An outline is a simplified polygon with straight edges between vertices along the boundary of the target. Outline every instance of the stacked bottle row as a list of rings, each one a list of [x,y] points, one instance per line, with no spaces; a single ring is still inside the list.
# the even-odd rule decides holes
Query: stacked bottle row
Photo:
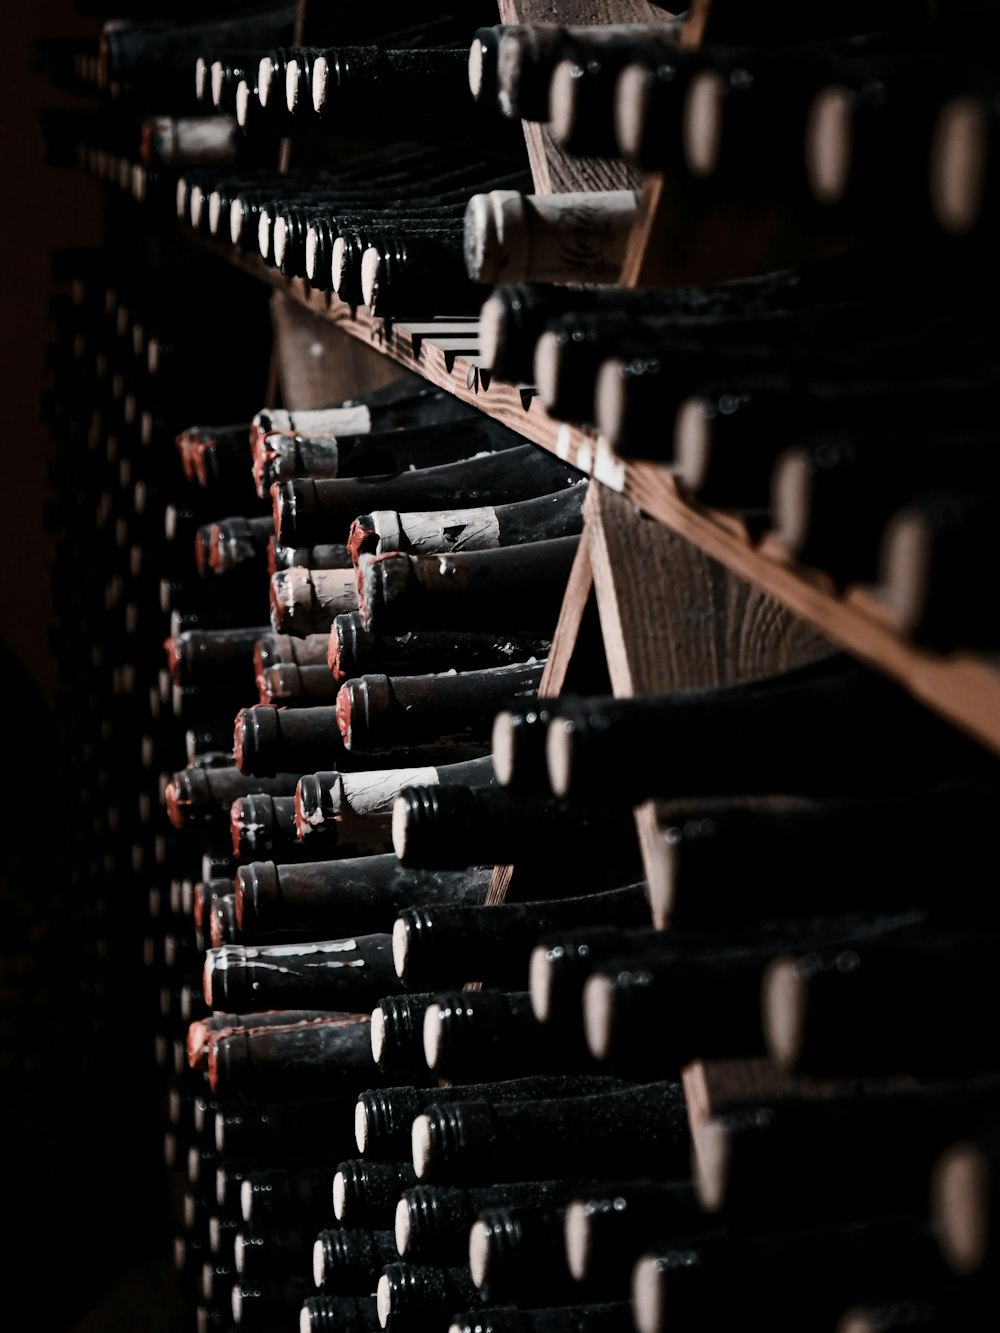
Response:
[[[969,259],[905,245],[867,248],[774,275],[696,289],[576,292],[525,285],[498,287],[482,309],[479,348],[484,366],[500,379],[533,383],[552,415],[583,424],[595,422],[621,456],[652,459],[669,467],[683,496],[740,515],[751,538],[826,573],[836,587],[867,586],[878,590],[888,619],[904,635],[942,649],[994,646],[999,629],[988,602],[978,594],[980,571],[989,566],[989,517],[995,506],[994,452],[989,432],[993,347],[987,328],[994,284],[988,270]]]
[[[749,1300],[779,1326],[973,1327],[995,1313],[989,1219],[996,1071],[973,1015],[989,1012],[990,904],[968,889],[995,802],[995,765],[890,687],[839,657],[792,675],[723,691],[615,702],[599,667],[578,683],[585,700],[537,701],[545,656],[580,524],[581,479],[442,396],[409,383],[330,409],[320,417],[264,409],[244,391],[253,378],[242,365],[225,375],[187,322],[183,265],[169,272],[152,303],[161,322],[154,349],[107,290],[115,329],[103,352],[81,341],[87,390],[103,356],[110,405],[74,429],[77,443],[95,440],[68,498],[71,570],[94,526],[114,536],[81,618],[75,656],[100,674],[75,682],[97,699],[100,730],[78,738],[97,762],[143,736],[144,781],[114,764],[106,850],[123,901],[129,876],[116,874],[121,829],[131,830],[133,867],[155,875],[145,944],[169,1083],[168,1159],[179,1199],[176,1255],[204,1327],[641,1329],[743,1317]],[[695,1076],[718,1060],[769,1055],[787,1078],[767,1073],[701,1105]],[[632,804],[662,801],[660,857],[643,884],[632,825]],[[529,901],[486,907],[492,862],[516,862],[515,890]],[[173,364],[191,397],[157,406],[156,375]],[[221,295],[242,350],[250,316],[234,293]],[[177,439],[185,480],[167,441],[188,420],[237,420],[237,427],[183,429]],[[148,832],[161,787],[175,831]]]
[[[940,1312],[990,1301],[950,1280],[926,1211],[930,1156],[955,1129],[991,1115],[992,1075],[980,1073],[980,1043],[963,1060],[948,1029],[988,982],[969,964],[966,903],[941,894],[934,864],[974,850],[924,838],[910,877],[846,877],[861,829],[895,854],[932,811],[992,805],[993,763],[880,679],[836,657],[799,673],[746,687],[675,699],[557,701],[506,710],[494,730],[494,766],[516,804],[508,807],[476,760],[453,788],[442,768],[397,772],[380,811],[352,806],[350,773],[294,780],[295,762],[335,743],[332,727],[319,739],[320,707],[284,716],[261,706],[237,717],[238,765],[296,786],[291,812],[303,844],[333,821],[338,850],[362,833],[391,838],[403,870],[389,857],[241,866],[230,903],[229,884],[200,890],[214,929],[204,988],[222,1031],[194,1025],[188,1058],[207,1063],[213,1092],[291,1098],[340,1080],[370,1031],[360,1022],[317,1017],[375,1004],[370,1028],[380,1065],[352,1118],[361,1158],[338,1161],[332,1180],[335,1215],[374,1230],[374,1237],[314,1236],[314,1270],[339,1303],[352,1280],[377,1292],[363,1317],[402,1327],[444,1308],[455,1314],[476,1292],[523,1307],[517,1315],[476,1311],[489,1326],[559,1326],[560,1319],[657,1329],[681,1297],[700,1319],[729,1310],[718,1273],[782,1274],[785,1293],[771,1297],[779,1323],[798,1317],[803,1285],[838,1271],[824,1320],[854,1301],[919,1298]],[[374,539],[454,533],[464,516],[379,510],[350,522],[340,478],[321,475],[350,453],[349,435],[324,442],[315,416],[262,411],[253,424],[255,477],[275,508],[273,564],[286,540],[355,554],[364,620],[373,567],[414,568],[414,555],[363,548]],[[677,1070],[694,1057],[760,1055],[767,1049],[785,1067],[874,1076],[919,1068],[928,1085],[908,1103],[890,1082],[859,1101],[849,1081],[817,1110],[801,1095],[708,1121],[690,1140]],[[526,863],[525,826],[545,813],[544,782],[555,800],[599,790],[608,771],[619,775],[594,812],[598,830],[544,850],[592,866],[588,897],[483,909],[486,874],[467,867],[498,858]],[[554,1174],[562,1184],[515,1192],[517,1213],[468,1215],[470,1273],[453,1263],[410,1274],[384,1261],[391,1242],[409,1258],[419,1181],[485,1188]],[[623,846],[632,803],[651,797],[687,800],[686,820],[665,819],[663,882],[623,886]],[[794,1236],[786,1229],[802,1212],[799,1154],[812,1149],[790,1131],[772,1140],[761,1132],[775,1118],[844,1117],[843,1159],[809,1193],[811,1228]],[[899,1166],[908,1183],[903,1202],[861,1185],[859,1170],[882,1115],[901,1145],[937,1097],[948,1099],[949,1114]],[[334,667],[357,626],[332,601],[320,612],[321,570],[272,575],[273,631],[305,605],[301,630],[316,633],[318,613],[331,619]],[[603,1061],[615,1085],[563,1085],[520,1085],[550,1104],[507,1107],[508,1091],[459,1088],[457,1106],[437,1088],[403,1094],[397,1077],[600,1077]],[[768,848],[767,890],[748,899],[716,865],[695,871],[684,914],[683,874],[721,826],[715,854],[745,867],[748,845]],[[349,682],[338,692],[340,739],[353,756],[355,706],[390,699],[403,680],[387,689]],[[630,1218],[611,1276],[592,1259],[591,1215]],[[818,1011],[803,998],[817,956],[823,978],[878,970],[861,1000],[830,986]],[[326,414],[325,429],[374,425],[402,388]],[[261,783],[259,807],[239,799],[230,813],[238,833],[279,824],[277,801]],[[818,887],[803,920],[801,865],[830,865],[827,898]],[[178,440],[185,457],[210,457],[219,433],[185,431]],[[219,521],[201,539],[213,553],[235,548],[238,523]],[[767,1228],[747,1235],[739,1217],[771,1190]],[[324,1298],[304,1298],[308,1325],[348,1315]],[[743,1198],[735,1194],[736,1136],[748,1122]],[[171,657],[223,647],[223,637],[172,642]],[[223,1015],[264,1006],[283,1015],[276,1027]],[[378,1212],[351,1212],[352,1193],[382,1187]],[[647,1035],[682,1003],[687,1016],[652,1048]],[[365,1251],[356,1280],[333,1277],[352,1245]],[[518,592],[518,615],[540,598],[544,567],[535,551],[533,593]],[[927,992],[957,997],[934,1007],[940,1042],[928,1042]],[[329,643],[278,648],[307,668]],[[405,474],[412,503],[433,481],[433,468]],[[224,807],[233,792],[218,769],[204,775]],[[896,995],[914,1016],[911,1045],[903,1046]],[[303,1186],[322,1209],[331,1170]],[[180,773],[174,780],[174,814],[197,812],[175,800],[194,783]],[[473,980],[497,989],[460,995],[437,989]],[[562,1315],[561,1292],[587,1298],[587,1310]],[[256,659],[266,691],[269,642],[257,638]],[[642,926],[652,901],[669,935]],[[237,1309],[248,1322],[253,1300],[238,1283]],[[368,772],[359,779],[383,798],[388,784]],[[957,1061],[957,1087],[934,1082]],[[791,792],[803,803],[774,808],[776,794]],[[872,789],[891,784],[897,796],[879,803]],[[385,500],[400,481],[373,480]],[[689,1277],[673,1274],[679,1245]],[[308,475],[282,482],[284,465]],[[334,920],[350,939],[328,938]],[[561,1267],[538,1270],[543,1252]],[[435,705],[448,707],[441,679]]]
[[[619,157],[648,171],[662,171],[694,207],[701,200],[724,206],[744,204],[751,190],[756,204],[787,212],[815,207],[811,224],[933,226],[950,235],[969,236],[989,225],[991,190],[986,148],[992,136],[996,73],[982,58],[981,47],[995,31],[995,7],[973,1],[935,8],[920,3],[876,5],[865,10],[830,6],[793,16],[785,6],[755,6],[752,18],[730,5],[713,5],[697,47],[689,41],[683,21],[567,28],[549,24],[492,27],[478,31],[470,51],[470,82],[479,106],[496,108],[505,116],[546,123],[557,141],[575,155]]]
[[[545,284],[615,282],[638,207],[632,191],[543,196],[528,194],[523,172],[485,150],[474,160],[449,148],[395,144],[341,166],[272,175],[273,139],[238,170],[203,164],[179,122],[144,141],[174,145],[155,177],[112,155],[96,163],[148,198],[157,197],[197,230],[231,242],[314,287],[388,317],[483,316],[468,341],[492,375],[534,388],[552,416],[598,430],[620,455],[668,464],[686,498],[739,513],[752,541],[827,575],[832,587],[875,589],[889,621],[903,636],[942,650],[993,648],[1000,629],[988,603],[976,593],[976,575],[988,559],[996,487],[988,429],[993,380],[992,261],[980,246],[936,238],[919,222],[916,196],[928,135],[951,165],[943,190],[988,200],[986,98],[990,79],[969,49],[989,36],[989,6],[962,5],[931,20],[903,5],[859,16],[817,15],[769,50],[766,8],[753,49],[737,16],[716,11],[702,47],[690,51],[677,22],[576,29],[545,25],[480,29],[472,43],[468,75],[481,105],[534,120],[571,103],[594,133],[565,134],[574,152],[606,151],[610,101],[663,104],[651,144],[683,143],[665,163],[672,188],[711,178],[713,199],[769,190],[794,197],[789,145],[807,108],[813,154],[842,175],[846,220],[838,258],[711,287],[614,291]],[[246,35],[252,57],[229,61],[210,25],[193,34],[177,28],[178,62],[170,67],[225,110],[241,68],[276,116],[283,83],[293,110],[284,130],[331,123],[312,109],[327,96],[356,108],[451,95],[462,50],[427,44],[429,29],[417,29],[407,49],[342,47],[256,48]],[[499,288],[483,307],[486,284],[504,279],[531,285]],[[905,207],[907,241],[891,220]]]

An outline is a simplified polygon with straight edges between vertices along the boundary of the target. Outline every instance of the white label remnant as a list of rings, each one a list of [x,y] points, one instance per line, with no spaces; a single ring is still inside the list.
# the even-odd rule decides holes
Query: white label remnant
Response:
[[[455,510],[405,513],[378,510],[372,515],[375,530],[379,539],[378,554],[400,550],[417,554],[433,554],[492,549],[499,545],[499,524],[495,507],[480,507]]]

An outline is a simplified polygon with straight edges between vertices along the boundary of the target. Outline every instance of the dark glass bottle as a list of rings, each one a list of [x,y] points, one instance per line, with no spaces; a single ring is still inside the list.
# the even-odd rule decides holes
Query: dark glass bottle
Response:
[[[718,794],[721,777],[727,790],[835,795],[883,788],[890,782],[913,786],[953,775],[984,774],[991,766],[984,752],[932,715],[896,686],[863,667],[838,656],[798,670],[723,689],[613,701],[591,700],[572,706],[561,700],[559,717],[548,728],[547,751],[550,783],[560,797],[592,789],[602,773],[615,772],[615,797],[630,804],[652,796]],[[658,756],[670,753],[672,772],[682,775],[683,791],[663,772]]]
[[[558,491],[582,479],[575,470],[532,445],[523,445],[483,458],[408,472],[392,478],[367,479],[301,480],[280,485],[273,492],[277,539],[283,544],[311,544],[346,536],[353,518],[378,508],[394,508],[400,512],[504,504]]]
[[[614,1184],[576,1193],[565,1209],[565,1249],[568,1268],[575,1279],[586,1282],[597,1279],[625,1293],[633,1265],[653,1236],[691,1231],[704,1226],[705,1220],[692,1186],[686,1182],[678,1184]]]
[[[651,1170],[664,1179],[683,1179],[688,1172],[690,1144],[683,1094],[679,1082],[664,1082],[586,1097],[497,1105],[481,1100],[431,1105],[413,1123],[414,1168],[419,1179],[436,1182],[543,1179],[561,1174],[623,1177],[648,1175]]]
[[[941,1279],[945,1271],[930,1228],[907,1219],[893,1218],[863,1222],[738,1235],[729,1233],[680,1237],[668,1244],[661,1242],[638,1262],[633,1280],[633,1299],[638,1327],[653,1333],[666,1329],[668,1307],[671,1328],[693,1328],[702,1317],[725,1320],[738,1318],[748,1299],[767,1300],[769,1322],[778,1329],[795,1328],[803,1301],[808,1301],[817,1318],[832,1326],[851,1298],[846,1292],[905,1280],[918,1270],[926,1283]],[[683,1252],[684,1262],[677,1263],[678,1250]]]
[[[929,1080],[915,1086],[908,1078],[825,1085],[830,1095],[784,1096],[779,1086],[771,1095],[753,1092],[705,1122],[695,1136],[694,1179],[701,1206],[737,1226],[750,1217],[756,1228],[765,1222],[779,1225],[791,1215],[812,1220],[926,1213],[929,1181],[935,1161],[950,1143],[995,1120],[998,1086],[995,1072],[953,1082]]]
[[[532,1101],[539,1098],[578,1097],[621,1088],[620,1080],[604,1076],[574,1073],[569,1074],[533,1076],[512,1080],[439,1088],[394,1086],[367,1090],[358,1099],[355,1124],[357,1145],[366,1158],[393,1158],[406,1154],[410,1144],[411,1128],[414,1119],[428,1108],[441,1102],[483,1098],[492,1103]]]
[[[399,1260],[393,1231],[375,1231],[363,1228],[339,1228],[334,1230],[326,1229],[320,1232],[315,1242],[313,1252],[313,1274],[317,1287],[342,1295],[367,1295],[375,1277],[387,1264]]]
[[[496,190],[471,196],[464,216],[464,246],[466,273],[474,282],[574,282],[613,283],[618,280],[637,207],[637,195],[632,191],[599,191],[544,195],[523,194],[515,190]]]
[[[344,432],[329,436],[271,432],[261,437],[254,451],[254,474],[259,495],[266,496],[272,484],[302,477],[333,479],[372,476],[386,476],[416,468],[446,465],[466,460],[487,452],[498,452],[520,446],[519,438],[494,420],[479,413],[471,420],[465,418],[436,422],[423,416],[412,426],[352,435]]]
[[[392,964],[392,941],[390,935],[376,934],[349,939],[290,945],[230,946],[207,953],[203,994],[210,1007],[219,1009],[286,1008],[364,1008],[375,1003],[380,996],[401,989]]]
[[[307,1021],[283,1026],[235,1028],[215,1036],[209,1044],[208,1071],[210,1086],[219,1095],[296,1097],[321,1092],[328,1096],[342,1089],[347,1091],[372,1078],[369,1017],[353,1016]]]
[[[415,782],[451,788],[491,786],[494,780],[490,759],[476,759],[433,767],[380,769],[357,773],[321,772],[304,776],[299,782],[296,794],[296,822],[301,840],[316,846],[387,840],[390,836],[394,801],[403,788]],[[481,864],[478,858],[469,864]]]
[[[365,627],[377,633],[400,633],[411,629],[467,628],[481,630],[502,628],[521,633],[550,634],[554,629],[579,538],[572,536],[498,549],[435,557],[410,556],[402,553],[361,557],[358,563],[359,607]]]
[[[446,747],[450,744],[485,745],[489,740],[494,715],[498,709],[536,695],[545,663],[526,663],[477,671],[393,678],[385,675],[365,675],[344,683],[337,697],[336,716],[343,742],[349,752],[373,753],[435,744]]]
[[[212,767],[208,768],[188,768],[173,774],[166,790],[167,813],[174,827],[181,828],[195,824],[211,826],[228,824],[230,806],[240,797],[256,793],[279,796],[294,794],[298,775],[281,774],[267,779],[245,777],[234,767]]]
[[[277,634],[287,633],[301,636],[328,631],[337,615],[357,609],[359,602],[354,571],[350,569],[331,569],[315,570],[297,567],[281,570],[270,577],[271,623]]]
[[[460,789],[407,785],[394,799],[391,829],[393,845],[402,863],[415,868],[461,868],[484,860],[496,864],[524,863],[555,868],[570,863],[627,875],[640,866],[632,809],[624,804],[619,808],[598,807],[488,789]]]
[[[404,868],[393,854],[291,865],[260,861],[242,867],[237,871],[236,890],[240,920],[250,929],[272,930],[309,928],[323,934],[331,927],[352,931],[389,930],[402,908],[418,904],[476,905],[484,901],[491,872],[486,868],[460,872],[415,871]]]
[[[333,1179],[333,1209],[337,1220],[346,1227],[364,1226],[376,1229],[391,1225],[397,1200],[403,1190],[416,1185],[416,1175],[408,1163],[400,1161],[376,1161],[351,1159],[340,1164]]]
[[[785,801],[722,805],[702,802],[668,812],[660,819],[655,870],[649,876],[649,893],[654,925],[710,929],[717,920],[741,923],[849,910],[928,906],[946,915],[991,916],[993,904],[981,894],[973,867],[988,851],[990,819],[998,798],[991,787],[958,785],[869,797],[862,801],[789,802]],[[894,875],[867,874],[859,864],[859,847],[877,844],[892,860]],[[807,889],[802,882],[802,865],[811,866]]]
[[[994,1002],[995,972],[991,965],[998,939],[989,928],[972,933],[938,929],[934,935],[905,940],[859,942],[856,946],[776,959],[763,982],[763,1016],[768,1049],[782,1067],[836,1073],[892,1072],[904,1069],[927,1073],[982,1069],[988,1064],[975,1024],[969,1022],[969,1015],[988,1012]]]
[[[939,650],[992,648],[1000,639],[1000,626],[991,600],[982,598],[979,579],[990,558],[991,487],[959,492],[927,492],[915,497],[890,519],[882,535],[878,574],[895,626],[908,637]]]
[[[446,1268],[396,1262],[386,1265],[379,1279],[376,1296],[380,1321],[385,1328],[391,1323],[397,1333],[416,1333],[427,1326],[427,1320],[442,1311],[457,1311],[466,1307],[475,1299],[476,1291],[467,1267],[461,1266]]]
[[[420,675],[436,670],[444,661],[459,671],[484,669],[547,656],[550,645],[549,640],[543,637],[493,635],[487,632],[441,631],[414,632],[398,637],[383,637],[364,629],[359,611],[338,616],[335,620],[329,638],[329,668],[339,682],[379,669],[391,676]]]
[[[497,103],[506,115],[528,120],[548,121],[550,116],[549,89],[554,68],[563,60],[576,60],[585,65],[591,55],[598,59],[612,55],[616,50],[633,52],[645,42],[654,43],[658,54],[664,42],[669,46],[680,35],[680,20],[665,19],[651,24],[604,24],[589,26],[562,26],[554,24],[522,24],[505,28],[499,44],[497,59]]]
[[[545,496],[501,506],[422,513],[401,513],[379,509],[354,521],[348,543],[355,554],[379,555],[397,551],[419,555],[446,554],[452,552],[483,550],[579,534],[582,530],[582,507],[587,488],[585,484]]]
[[[397,1206],[395,1218],[395,1240],[400,1255],[411,1262],[454,1264],[467,1258],[470,1228],[481,1213],[489,1209],[528,1206],[540,1207],[566,1205],[581,1189],[580,1182],[567,1181],[537,1181],[470,1188],[418,1185],[404,1191]]]
[[[532,949],[542,933],[567,926],[599,921],[638,926],[648,921],[648,904],[642,883],[624,888],[545,902],[509,903],[479,908],[433,907],[403,909],[393,928],[393,952],[398,975],[411,987],[457,984],[472,980],[492,981],[511,978],[525,973]],[[456,1012],[455,1020],[476,1023],[475,1003],[468,1012]]]

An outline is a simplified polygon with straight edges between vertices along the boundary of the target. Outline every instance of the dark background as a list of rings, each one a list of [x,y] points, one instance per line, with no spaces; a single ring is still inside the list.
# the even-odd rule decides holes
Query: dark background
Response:
[[[6,1223],[0,1246],[0,1324],[6,1332],[76,1329],[83,1333],[178,1327],[164,1243],[150,1219],[164,1214],[160,1180],[143,1137],[137,1150],[134,1123],[148,1124],[148,1091],[129,1082],[137,1052],[122,1050],[119,1081],[113,1031],[100,1050],[91,1046],[84,1016],[60,998],[73,992],[73,972],[82,951],[81,931],[65,908],[74,839],[60,817],[67,766],[53,721],[57,643],[50,645],[49,567],[54,544],[42,521],[53,448],[40,414],[51,249],[96,245],[100,236],[100,189],[77,170],[48,170],[43,166],[38,117],[41,107],[82,105],[75,97],[52,88],[32,67],[32,43],[45,35],[99,33],[99,20],[78,17],[68,0],[4,0],[4,71],[0,81],[0,149],[6,188],[0,213],[0,249],[4,268],[0,358],[4,415],[6,615],[0,627],[6,690],[0,782],[0,1107],[0,1190]]]
[[[7,191],[0,212],[0,254],[4,256],[3,311],[0,345],[7,438],[5,451],[7,479],[5,542],[11,564],[7,577],[17,581],[18,594],[5,599],[10,609],[0,631],[33,680],[50,700],[56,674],[48,642],[49,603],[47,574],[52,543],[44,531],[42,513],[52,446],[39,416],[50,252],[53,247],[97,244],[99,236],[100,204],[98,187],[76,170],[51,171],[43,168],[38,118],[41,107],[79,105],[78,99],[54,89],[32,69],[32,45],[39,36],[94,33],[96,43],[100,21],[78,17],[68,0],[6,0],[4,7],[4,70],[0,85],[0,151]]]

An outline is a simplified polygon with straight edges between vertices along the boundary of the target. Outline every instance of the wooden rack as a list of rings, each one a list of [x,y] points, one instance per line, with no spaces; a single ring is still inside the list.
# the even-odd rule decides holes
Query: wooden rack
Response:
[[[943,655],[909,644],[894,631],[875,591],[858,588],[839,596],[826,574],[798,566],[772,540],[756,545],[739,517],[684,501],[667,466],[619,459],[601,436],[550,418],[531,387],[499,383],[480,364],[476,319],[437,319],[391,323],[374,319],[298,279],[286,279],[259,260],[219,247],[220,254],[278,290],[277,309],[299,306],[397,365],[452,393],[588,474],[596,481],[586,504],[584,537],[567,591],[554,648],[542,682],[541,695],[551,698],[563,689],[587,606],[596,602],[612,688],[619,696],[725,683],[802,664],[827,651],[829,640],[897,680],[916,697],[995,752],[1000,753],[1000,662],[970,654]],[[612,188],[639,184],[622,163],[568,158],[543,125],[526,122],[524,128],[536,191]],[[658,281],[656,254],[671,223],[668,193],[661,178],[647,178],[622,281]],[[559,20],[564,23],[633,22],[663,18],[665,11],[642,0],[575,0],[560,6]],[[651,804],[636,811],[637,829],[648,879],[656,873],[658,842]],[[551,7],[539,0],[499,0],[501,22],[552,21]],[[512,879],[512,867],[497,867],[489,901],[503,901]],[[694,44],[709,0],[703,0],[689,19]],[[689,280],[704,280],[702,259],[694,255]],[[373,386],[349,383],[344,394]]]

